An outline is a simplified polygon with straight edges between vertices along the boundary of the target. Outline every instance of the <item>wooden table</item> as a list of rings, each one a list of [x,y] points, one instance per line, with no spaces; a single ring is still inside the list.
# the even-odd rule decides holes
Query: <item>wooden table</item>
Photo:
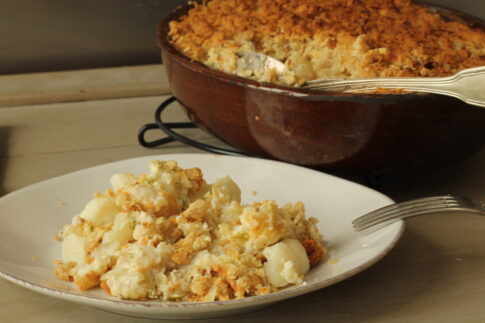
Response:
[[[0,77],[0,160],[0,192],[4,194],[36,182],[73,171],[100,164],[143,155],[199,151],[179,143],[171,143],[156,149],[147,149],[139,146],[136,137],[138,128],[143,124],[152,121],[155,108],[169,93],[161,66],[131,68],[130,73],[120,69]],[[377,264],[357,276],[322,290],[290,300],[260,311],[234,317],[206,321],[221,322],[237,321],[248,322],[258,321],[291,322],[300,321],[355,322],[485,322],[485,219],[471,215],[437,215],[408,220],[404,236],[393,251]],[[150,320],[127,317],[41,295],[0,279],[0,322],[150,322]],[[485,148],[476,155],[455,166],[399,179],[393,178],[383,179],[380,189],[397,201],[427,195],[449,193],[469,196],[481,202],[485,202]],[[194,138],[212,144],[219,144],[217,140],[199,130],[183,130]],[[167,113],[167,119],[175,121],[186,120],[182,110],[170,109]],[[2,84],[10,84],[9,92],[1,92]],[[63,88],[61,78],[72,80]],[[28,95],[40,91],[45,94],[36,97]],[[146,84],[153,87],[147,93]],[[32,81],[41,79],[43,84]],[[92,86],[94,79],[99,86]]]

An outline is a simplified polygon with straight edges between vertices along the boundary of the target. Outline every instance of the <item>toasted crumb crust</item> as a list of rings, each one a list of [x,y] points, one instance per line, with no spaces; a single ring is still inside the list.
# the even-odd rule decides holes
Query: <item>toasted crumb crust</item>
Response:
[[[304,204],[299,202],[285,204],[281,208],[274,200],[266,200],[248,205],[241,203],[241,190],[229,177],[224,177],[211,184],[206,184],[200,168],[182,169],[173,161],[151,161],[149,175],[115,174],[111,179],[112,188],[103,193],[96,193],[93,200],[61,230],[63,261],[57,259],[55,273],[61,279],[73,282],[79,290],[84,291],[99,286],[109,295],[125,299],[160,299],[166,301],[207,301],[224,300],[267,294],[283,287],[270,284],[268,277],[275,271],[268,273],[264,268],[264,263],[270,262],[263,254],[265,248],[289,239],[297,240],[303,245],[312,266],[325,259],[326,251],[314,218],[306,218]],[[302,282],[287,279],[288,284],[297,284]],[[299,263],[289,255],[295,267]]]
[[[309,259],[310,265],[312,267],[319,263],[320,261],[326,257],[327,250],[326,252],[326,250],[319,242],[312,239],[308,239],[303,241],[302,244],[306,251]]]
[[[169,35],[174,45],[189,57],[217,69],[227,72],[236,72],[237,66],[227,58],[227,51],[237,52],[249,48],[277,58],[290,65],[295,53],[308,60],[312,69],[301,72],[295,71],[296,79],[286,80],[288,84],[298,84],[299,79],[307,80],[323,77],[336,77],[357,78],[364,77],[447,76],[466,68],[485,65],[485,31],[481,28],[473,27],[457,21],[449,21],[408,0],[212,0],[197,4],[179,21],[171,21]],[[221,55],[210,58],[215,48]],[[330,54],[321,55],[326,50],[330,50]],[[328,62],[338,67],[327,67]],[[247,48],[246,43],[252,44]]]

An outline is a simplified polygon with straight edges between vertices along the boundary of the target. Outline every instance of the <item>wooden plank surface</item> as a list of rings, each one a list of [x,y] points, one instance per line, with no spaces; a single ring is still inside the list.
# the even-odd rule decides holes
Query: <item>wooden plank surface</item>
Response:
[[[389,255],[366,271],[347,280],[316,292],[301,296],[259,311],[238,316],[208,320],[202,322],[447,322],[485,322],[485,308],[483,304],[485,293],[485,247],[483,241],[485,218],[459,214],[420,217],[409,220],[403,238]],[[177,142],[154,149],[147,149],[138,145],[136,137],[140,125],[152,121],[155,109],[166,96],[145,97],[0,108],[0,190],[6,193],[45,179],[88,167],[122,159],[153,154],[195,152],[200,152]],[[85,322],[142,323],[154,321],[119,315],[39,294],[0,279],[0,322]],[[485,149],[470,159],[446,169],[439,169],[409,177],[383,179],[380,189],[396,200],[436,194],[455,193],[472,197],[481,202],[485,202]],[[195,139],[216,145],[221,143],[200,130],[187,129],[180,131]],[[169,108],[164,118],[170,121],[187,121],[185,114],[179,108]],[[157,139],[161,133],[157,130],[148,136]]]
[[[137,143],[137,131],[143,124],[153,122],[153,114],[158,106],[167,96],[149,97],[40,105],[4,108],[0,109],[0,188],[4,193],[12,191],[33,183],[79,169],[122,159],[165,152],[201,152],[177,142],[154,149],[144,148]],[[198,129],[182,129],[177,131],[213,145],[226,146],[218,140]],[[165,111],[163,115],[164,120],[184,122],[189,120],[176,104]],[[156,129],[147,133],[147,139],[157,139],[165,136],[161,131]]]
[[[54,103],[59,102],[69,102],[121,98],[149,96],[161,95],[170,93],[167,77],[162,64],[115,68],[108,68],[85,70],[28,74],[8,75],[0,76],[0,107]]]

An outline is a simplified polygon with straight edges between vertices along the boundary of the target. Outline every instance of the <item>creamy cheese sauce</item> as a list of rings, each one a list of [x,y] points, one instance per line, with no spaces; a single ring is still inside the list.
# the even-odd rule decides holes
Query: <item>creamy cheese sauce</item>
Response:
[[[221,178],[211,185],[207,184],[199,168],[182,169],[173,161],[151,161],[149,173],[137,177],[130,174],[114,174],[111,179],[112,188],[104,193],[98,193],[72,221],[61,230],[62,242],[62,261],[57,262],[56,274],[62,279],[74,282],[81,291],[100,286],[109,294],[122,299],[160,299],[166,301],[206,301],[225,300],[267,294],[293,284],[300,284],[310,268],[325,258],[326,251],[314,220],[305,218],[304,204],[299,202],[278,206],[275,201],[267,200],[249,205],[241,204],[239,187],[228,177]]]

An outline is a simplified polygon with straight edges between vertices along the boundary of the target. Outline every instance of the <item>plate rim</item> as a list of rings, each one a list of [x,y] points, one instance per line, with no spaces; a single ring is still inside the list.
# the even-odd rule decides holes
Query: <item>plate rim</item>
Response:
[[[147,301],[125,300],[111,296],[112,299],[104,298],[93,295],[84,295],[78,292],[67,291],[31,282],[4,271],[0,269],[0,277],[21,286],[46,295],[100,307],[107,305],[114,306],[119,309],[139,308],[159,310],[186,308],[196,308],[200,307],[209,308],[226,306],[237,307],[246,305],[258,305],[280,301],[312,292],[335,284],[356,275],[377,263],[391,251],[402,237],[405,227],[404,220],[399,220],[389,226],[398,227],[398,231],[394,235],[391,242],[380,253],[356,267],[330,278],[302,284],[268,294],[221,301],[201,302],[167,302],[156,299]],[[291,168],[297,168],[303,171],[345,182],[373,192],[393,202],[391,198],[380,192],[355,182],[330,174],[305,167],[279,161],[254,157],[221,155],[202,153],[176,153],[174,154],[161,154],[141,156],[95,165],[43,180],[8,193],[0,197],[0,202],[13,196],[33,189],[47,182],[55,181],[100,167],[108,167],[113,164],[134,162],[138,160],[161,159],[159,158],[175,159],[179,156],[201,158],[249,159],[259,162],[274,164]]]

